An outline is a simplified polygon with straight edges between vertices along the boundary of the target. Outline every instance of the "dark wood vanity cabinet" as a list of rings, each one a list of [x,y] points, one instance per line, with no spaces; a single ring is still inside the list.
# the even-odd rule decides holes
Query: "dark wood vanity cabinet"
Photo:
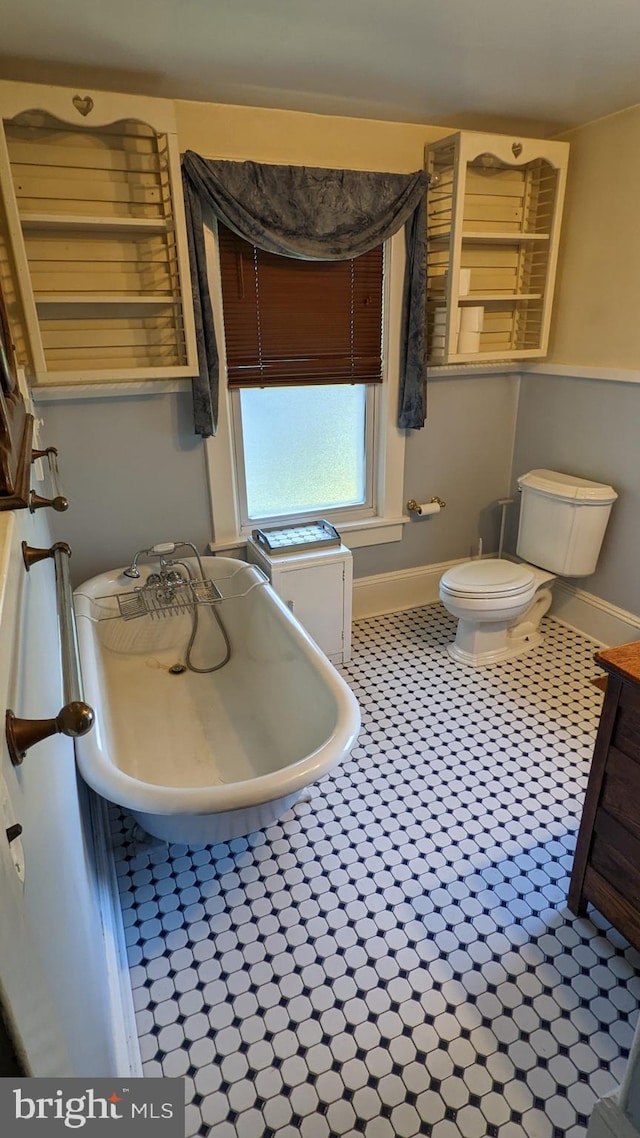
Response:
[[[636,947],[640,949],[640,641],[597,653],[595,659],[607,671],[607,684],[577,844],[569,894],[569,908],[575,913],[584,915],[589,901]]]

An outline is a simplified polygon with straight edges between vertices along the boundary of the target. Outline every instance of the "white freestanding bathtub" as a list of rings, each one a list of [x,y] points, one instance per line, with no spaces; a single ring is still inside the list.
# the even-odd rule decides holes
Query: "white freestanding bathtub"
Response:
[[[146,831],[167,841],[190,844],[218,842],[248,834],[275,821],[300,797],[306,787],[335,767],[352,749],[361,723],[357,701],[343,679],[272,590],[258,569],[232,558],[205,558],[205,575],[215,582],[224,599],[216,607],[232,645],[230,661],[213,674],[169,670],[183,664],[192,628],[192,610],[155,618],[148,614],[123,620],[117,594],[132,594],[135,584],[143,585],[152,569],[141,568],[141,582],[131,582],[118,569],[91,579],[77,589],[74,596],[85,698],[97,714],[93,731],[76,741],[78,766],[85,781],[102,796],[126,808]],[[224,658],[225,644],[211,605],[200,604],[191,661],[204,669]],[[197,561],[186,560],[197,576]]]

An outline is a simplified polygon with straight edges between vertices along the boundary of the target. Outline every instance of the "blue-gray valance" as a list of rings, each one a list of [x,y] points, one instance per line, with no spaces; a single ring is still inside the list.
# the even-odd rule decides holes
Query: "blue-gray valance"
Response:
[[[271,253],[314,260],[347,260],[371,250],[405,226],[407,245],[407,262],[404,293],[400,401],[398,427],[422,428],[426,414],[425,301],[426,289],[426,190],[429,176],[423,171],[409,174],[382,173],[209,160],[189,151],[183,155],[182,165],[200,373],[194,380],[194,408],[196,432],[206,437],[216,433],[219,367],[207,275],[204,235],[204,217],[209,208],[227,227],[252,244]]]

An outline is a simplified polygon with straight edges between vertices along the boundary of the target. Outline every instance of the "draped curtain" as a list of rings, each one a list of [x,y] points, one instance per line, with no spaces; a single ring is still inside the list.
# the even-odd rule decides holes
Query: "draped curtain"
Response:
[[[195,431],[206,437],[216,433],[219,367],[207,275],[203,219],[208,208],[230,229],[252,244],[271,253],[311,260],[347,260],[371,250],[405,226],[407,247],[407,261],[404,290],[400,396],[398,427],[422,428],[426,413],[425,315],[426,276],[426,189],[429,175],[422,171],[406,175],[209,160],[189,151],[183,155],[182,166],[200,374],[194,380]]]

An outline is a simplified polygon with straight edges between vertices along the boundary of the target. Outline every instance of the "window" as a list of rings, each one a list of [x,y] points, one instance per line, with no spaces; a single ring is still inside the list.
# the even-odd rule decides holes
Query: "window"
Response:
[[[264,252],[219,225],[219,244],[228,388],[233,391],[232,404],[240,509],[243,525],[282,517],[350,510],[351,514],[372,513],[371,470],[373,455],[371,426],[375,403],[368,386],[382,381],[382,303],[383,251],[381,246],[349,261],[310,261],[288,258]]]
[[[404,432],[396,428],[400,313],[404,264],[404,241],[401,233],[384,247],[348,262],[306,262],[262,253],[219,226],[219,242],[207,237],[217,343],[228,350],[228,358],[221,358],[221,372],[229,375],[227,390],[222,392],[218,435],[206,442],[216,550],[239,544],[256,523],[286,517],[329,516],[354,545],[401,539]],[[308,283],[308,306],[300,305],[300,276]],[[296,284],[286,292],[286,277],[294,270]],[[377,276],[376,293],[372,293],[372,278]]]
[[[331,385],[324,386],[278,387],[261,390],[245,389],[234,395],[233,403],[236,450],[240,478],[242,519],[245,524],[272,518],[342,511],[372,512],[371,469],[373,452],[370,427],[374,411],[374,400],[365,385]]]

